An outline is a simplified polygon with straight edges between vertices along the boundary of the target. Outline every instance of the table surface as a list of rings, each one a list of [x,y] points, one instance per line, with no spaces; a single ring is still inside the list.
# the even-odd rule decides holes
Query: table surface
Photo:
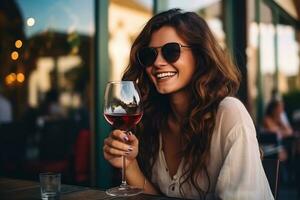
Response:
[[[108,195],[103,191],[99,189],[79,186],[61,184],[61,191],[60,200],[93,200],[108,199],[106,200],[112,199],[116,200],[120,199],[137,200],[166,200],[175,199],[177,198],[172,198],[142,194],[136,196],[130,197],[113,197]],[[40,187],[39,183],[34,181],[22,180],[7,178],[0,178],[0,200],[34,200],[41,199],[40,192]]]

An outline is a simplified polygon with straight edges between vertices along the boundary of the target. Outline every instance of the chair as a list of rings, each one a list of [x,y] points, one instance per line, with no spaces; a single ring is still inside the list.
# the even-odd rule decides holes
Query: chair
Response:
[[[73,145],[75,142],[77,135],[77,126],[75,122],[71,120],[63,119],[58,119],[52,120],[53,119],[45,121],[43,126],[39,129],[40,139],[39,146],[40,160],[45,161],[53,161],[64,160],[70,156],[73,152]]]
[[[274,133],[267,131],[260,131],[258,135],[257,136],[259,144],[260,144],[264,154],[264,158],[272,159],[276,159],[278,158],[278,154],[282,147],[281,144],[280,140],[278,140],[277,135]]]
[[[20,170],[22,164],[25,159],[25,154],[27,134],[24,124],[20,122],[9,122],[11,123],[0,124],[0,174],[3,173],[7,175],[13,175],[13,176],[17,175]]]
[[[31,160],[26,163],[25,169],[26,173],[34,175],[38,172],[48,172],[46,171],[54,172],[58,172],[62,173],[63,177],[63,181],[70,183],[73,181],[73,174],[74,172],[73,167],[74,145],[78,132],[77,128],[77,124],[72,120],[64,119],[49,119],[44,122],[42,126],[40,126],[38,130],[39,138],[39,142],[38,146],[39,152],[39,159],[35,160]]]
[[[89,180],[90,156],[91,135],[90,131],[86,129],[82,129],[79,133],[76,140],[74,147],[74,160],[75,174],[75,178],[76,184],[84,185],[88,185]]]
[[[279,179],[280,161],[277,159],[263,159],[262,162],[265,173],[267,178],[273,195],[275,200],[276,200],[278,196],[279,180]]]

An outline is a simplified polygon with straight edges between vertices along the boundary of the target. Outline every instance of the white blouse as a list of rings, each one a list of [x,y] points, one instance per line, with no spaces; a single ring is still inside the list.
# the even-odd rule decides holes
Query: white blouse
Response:
[[[261,162],[258,144],[256,137],[256,131],[251,118],[244,106],[238,99],[231,97],[226,97],[221,102],[218,109],[216,119],[216,123],[212,137],[210,153],[210,161],[208,167],[208,171],[211,185],[209,193],[214,194],[224,200],[273,200],[274,198],[271,191]],[[158,158],[154,165],[152,173],[152,182],[157,185],[163,194],[172,197],[181,197],[179,189],[179,179],[182,174],[184,160],[182,160],[175,175],[170,177],[162,148],[162,140],[160,135],[160,148]],[[196,189],[188,184],[183,184],[184,198],[195,199],[200,198]],[[199,184],[202,189],[207,189],[208,185],[207,178],[199,178]]]

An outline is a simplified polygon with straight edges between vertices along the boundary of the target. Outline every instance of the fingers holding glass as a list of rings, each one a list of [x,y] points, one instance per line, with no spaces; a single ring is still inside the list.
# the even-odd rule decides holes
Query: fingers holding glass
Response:
[[[103,149],[108,151],[106,152],[114,155],[127,155],[128,153],[133,151],[133,147],[130,145],[111,138],[106,138],[104,142],[105,146],[104,145],[105,149]]]
[[[129,138],[126,131],[116,130],[115,130],[111,132],[111,137],[115,139],[117,139],[121,141],[128,142]]]

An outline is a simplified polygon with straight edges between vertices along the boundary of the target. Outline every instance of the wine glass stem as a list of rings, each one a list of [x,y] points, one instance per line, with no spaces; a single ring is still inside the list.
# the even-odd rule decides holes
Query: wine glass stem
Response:
[[[122,161],[123,159],[122,166],[122,180],[121,187],[126,187],[127,185],[125,174],[126,174],[126,160],[125,156],[122,156]]]

